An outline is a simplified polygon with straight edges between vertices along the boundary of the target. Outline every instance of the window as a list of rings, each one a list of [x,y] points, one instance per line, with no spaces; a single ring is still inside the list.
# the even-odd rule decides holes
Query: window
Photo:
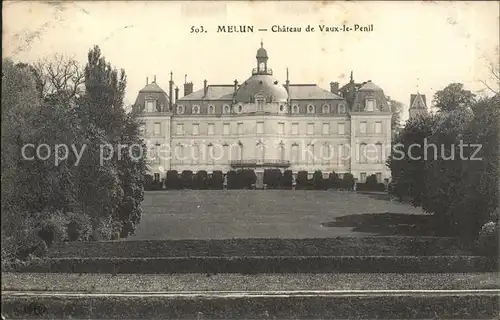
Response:
[[[291,157],[293,162],[296,163],[300,163],[300,158],[299,149],[297,144],[293,144],[291,148]]]
[[[183,135],[184,133],[183,124],[177,124],[176,129],[176,131],[177,135]]]
[[[292,135],[298,135],[299,133],[298,127],[298,123],[292,123]]]
[[[360,122],[360,133],[362,134],[366,134],[367,122]]]
[[[375,133],[377,134],[381,134],[382,132],[382,123],[380,122],[376,122],[375,125]]]
[[[361,183],[365,183],[366,181],[366,173],[362,172],[360,175],[360,181]]]
[[[257,134],[263,134],[264,132],[264,122],[257,122],[257,126],[256,131]]]
[[[224,113],[228,114],[229,112],[230,114],[230,109],[229,105],[224,105]]]
[[[242,105],[239,105],[238,108],[238,110],[241,114],[242,110]]]
[[[154,135],[161,135],[161,123],[159,122],[155,122],[154,125]]]
[[[375,107],[375,100],[373,99],[367,99],[366,102],[366,111],[374,111]]]
[[[200,112],[200,107],[198,105],[194,105],[193,108],[193,114],[199,114]]]
[[[285,124],[283,122],[279,122],[281,123],[278,123],[278,132],[280,135],[284,135],[285,131]]]
[[[193,124],[192,133],[194,135],[198,135],[199,133],[199,124],[195,123],[197,124]]]
[[[297,105],[293,105],[292,109],[292,113],[298,113],[299,111],[298,110],[298,106]]]
[[[322,111],[324,114],[329,113],[329,105],[323,105],[322,110]]]
[[[243,123],[239,122],[241,123],[237,123],[237,133],[239,134],[243,134]]]
[[[257,101],[257,110],[259,111],[263,111],[264,104],[264,100],[260,99],[258,100]]]
[[[157,181],[157,183],[160,179],[160,174],[158,173],[154,173],[154,181]]]
[[[307,110],[307,112],[312,114],[313,113],[315,112],[315,108],[314,105],[308,105]]]
[[[346,112],[345,108],[345,104],[339,104],[338,108],[339,110],[339,114],[342,114]]]
[[[156,100],[146,100],[146,110],[149,112],[153,112],[157,111],[156,108]]]
[[[209,114],[213,114],[215,111],[215,107],[212,105],[210,105],[208,109],[209,113]]]
[[[330,132],[330,124],[328,123],[323,123],[322,130],[323,135],[328,135]]]
[[[375,145],[376,149],[376,162],[378,163],[382,163],[384,159],[383,148],[382,144],[380,143],[378,143]]]
[[[366,163],[367,161],[367,145],[363,143],[362,143],[359,148],[359,163]]]
[[[314,123],[309,123],[307,127],[307,134],[309,135],[313,135],[314,133]]]
[[[180,104],[177,108],[177,112],[178,114],[182,114],[184,111],[184,107],[181,105]]]
[[[208,126],[208,135],[214,135],[215,133],[215,127],[214,123],[209,123]]]
[[[282,105],[280,105],[280,111],[283,112],[284,110],[284,106]]]
[[[229,135],[230,133],[230,124],[228,123],[224,123],[223,126],[223,134],[225,135]]]
[[[379,172],[377,172],[376,175],[377,182],[380,183],[382,182],[382,174]]]
[[[338,126],[338,134],[340,135],[344,135],[345,133],[345,124],[343,123],[339,123]]]

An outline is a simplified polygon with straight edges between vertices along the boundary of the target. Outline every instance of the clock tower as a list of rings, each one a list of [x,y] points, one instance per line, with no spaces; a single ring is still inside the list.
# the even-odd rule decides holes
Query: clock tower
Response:
[[[261,48],[258,49],[256,57],[257,61],[257,73],[262,74],[267,74],[267,65],[268,57],[267,52],[263,47],[263,43],[261,40]]]

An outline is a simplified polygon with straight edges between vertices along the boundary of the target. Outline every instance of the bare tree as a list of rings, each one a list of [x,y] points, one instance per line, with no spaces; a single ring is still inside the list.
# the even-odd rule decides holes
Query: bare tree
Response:
[[[84,71],[77,61],[71,57],[67,57],[61,54],[56,54],[51,58],[47,58],[37,61],[33,66],[34,72],[39,90],[43,98],[56,94],[64,92],[72,98],[78,97],[83,91],[83,86],[85,79]]]
[[[486,87],[489,90],[494,94],[499,94],[500,92],[500,66],[498,60],[495,62],[489,59],[488,64],[488,68],[490,72],[490,76],[488,80],[480,80]],[[498,48],[497,46],[495,56],[498,58],[500,54],[499,46]]]

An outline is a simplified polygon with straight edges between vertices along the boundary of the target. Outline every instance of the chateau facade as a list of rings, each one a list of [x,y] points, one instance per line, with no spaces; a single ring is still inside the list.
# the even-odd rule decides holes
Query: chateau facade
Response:
[[[209,174],[218,169],[225,173],[242,168],[254,169],[260,182],[265,169],[276,168],[293,171],[294,175],[303,170],[307,171],[311,177],[315,170],[321,170],[326,177],[334,170],[340,177],[349,172],[362,183],[368,175],[375,174],[380,182],[390,178],[390,172],[385,164],[391,146],[391,110],[383,90],[372,82],[354,83],[352,72],[350,82],[340,88],[338,82],[330,82],[330,90],[323,89],[314,84],[292,84],[288,78],[282,83],[274,77],[268,65],[269,57],[261,42],[261,46],[257,51],[255,65],[249,78],[241,83],[236,80],[230,85],[211,85],[205,80],[202,89],[193,92],[193,83],[184,82],[184,96],[179,98],[179,89],[174,87],[172,72],[167,94],[154,80],[139,91],[134,107],[141,112],[144,125],[143,133],[148,145],[151,172],[156,179],[164,179],[167,170],[190,170],[195,173],[199,170],[206,170]]]

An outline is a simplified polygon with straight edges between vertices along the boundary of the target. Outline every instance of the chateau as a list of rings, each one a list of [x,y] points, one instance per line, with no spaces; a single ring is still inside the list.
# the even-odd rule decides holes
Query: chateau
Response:
[[[339,88],[339,82],[330,82],[330,91],[313,84],[293,84],[288,77],[284,83],[273,77],[268,54],[261,42],[250,77],[241,83],[236,80],[231,84],[210,84],[205,80],[201,89],[193,91],[193,83],[184,82],[184,95],[179,98],[179,89],[174,87],[172,72],[167,93],[154,80],[139,91],[134,107],[141,111],[144,124],[143,133],[148,145],[151,172],[156,179],[164,179],[167,170],[192,171],[204,170],[210,173],[220,169],[223,173],[241,168],[253,169],[261,183],[264,170],[270,168],[293,171],[294,175],[303,170],[307,171],[311,177],[315,170],[321,170],[326,177],[334,170],[340,177],[349,172],[360,182],[364,182],[367,176],[375,174],[380,182],[390,178],[390,172],[385,164],[391,146],[391,109],[383,90],[371,81],[356,83],[351,72],[350,82]]]

